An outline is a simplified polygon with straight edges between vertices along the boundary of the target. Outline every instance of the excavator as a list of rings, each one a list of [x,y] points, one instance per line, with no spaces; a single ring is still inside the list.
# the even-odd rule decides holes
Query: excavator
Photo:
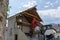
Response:
[[[45,36],[43,37],[45,38],[46,35],[47,40],[49,40],[53,38],[54,38],[55,35],[53,34],[56,34],[56,30],[50,26],[49,25],[45,26],[42,26],[44,25],[40,23],[34,18],[33,17],[32,21],[31,25],[32,23],[30,31],[31,35],[32,38],[34,30],[38,30],[39,32],[37,33],[41,32],[39,33]],[[43,29],[44,28],[46,29]],[[44,39],[44,40],[45,40],[46,39]]]

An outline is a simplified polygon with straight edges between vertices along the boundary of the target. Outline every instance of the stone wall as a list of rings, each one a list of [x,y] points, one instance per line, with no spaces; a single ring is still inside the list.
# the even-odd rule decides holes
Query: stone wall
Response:
[[[4,36],[5,38],[4,34],[6,26],[6,17],[8,6],[8,0],[0,0],[0,16],[2,17],[2,21],[0,21],[0,33],[1,37],[0,35],[0,40],[4,40]]]
[[[9,18],[8,21],[8,25],[7,36],[7,40],[28,40],[28,39],[25,34],[21,31],[22,30],[18,28],[16,21],[16,17],[12,16],[14,17]],[[17,36],[17,37],[16,38],[16,36]]]

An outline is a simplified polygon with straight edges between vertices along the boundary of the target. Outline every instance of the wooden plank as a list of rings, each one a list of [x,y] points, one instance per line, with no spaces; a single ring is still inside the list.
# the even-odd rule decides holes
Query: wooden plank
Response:
[[[38,20],[38,17],[33,15],[26,12],[24,12],[21,14],[28,16],[35,18]]]
[[[30,26],[32,24],[25,22],[17,22],[18,25],[24,25],[28,26],[29,25]]]

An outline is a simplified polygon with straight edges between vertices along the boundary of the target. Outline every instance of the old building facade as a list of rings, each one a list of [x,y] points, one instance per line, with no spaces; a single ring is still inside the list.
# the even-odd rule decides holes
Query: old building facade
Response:
[[[8,0],[0,0],[0,40],[4,40],[4,35],[6,24],[6,17],[8,6]]]
[[[22,32],[24,30],[20,27],[24,27],[20,25],[21,26],[18,26],[16,20],[16,16],[14,16],[9,18],[8,19],[8,23],[7,36],[7,40],[28,40],[25,34]],[[18,14],[18,16],[19,16],[19,15]],[[24,18],[24,20],[25,20],[25,19]],[[22,21],[22,20],[21,19],[21,21]],[[22,30],[22,31],[21,32],[21,30]]]
[[[19,13],[13,16],[12,16],[8,18],[8,32],[7,32],[7,37],[8,37],[7,40],[28,40],[26,39],[26,35],[25,34],[30,33],[31,21],[32,21],[32,18],[36,18],[37,20],[41,21],[41,19],[36,11],[36,8],[35,7],[33,7],[29,9]],[[24,34],[24,33],[26,33]]]

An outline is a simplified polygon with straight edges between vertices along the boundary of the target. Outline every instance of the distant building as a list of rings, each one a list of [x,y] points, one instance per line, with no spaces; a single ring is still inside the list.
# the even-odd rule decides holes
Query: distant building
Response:
[[[8,6],[8,0],[0,0],[0,40],[4,40],[5,38],[4,34],[6,26],[6,17]]]
[[[21,35],[20,32],[21,34],[20,30],[25,33],[29,33],[30,32],[31,22],[33,17],[37,19],[35,20],[38,20],[40,22],[43,20],[41,19],[36,11],[36,9],[37,8],[33,7],[27,10],[17,14],[13,16],[8,18],[8,39],[6,40],[16,40],[25,39],[23,37],[25,36],[19,36]],[[22,37],[22,38],[21,39],[21,37]]]
[[[55,26],[52,25],[53,28],[57,30],[56,31],[60,33],[60,25],[56,24]]]

